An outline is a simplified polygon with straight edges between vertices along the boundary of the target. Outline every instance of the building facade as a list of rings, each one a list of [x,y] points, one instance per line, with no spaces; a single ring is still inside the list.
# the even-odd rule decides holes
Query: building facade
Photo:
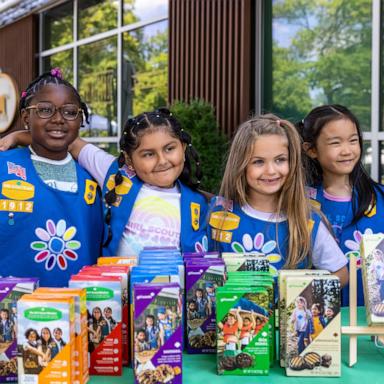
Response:
[[[90,108],[90,120],[81,130],[82,136],[112,152],[117,152],[121,126],[129,116],[178,100],[205,99],[213,104],[221,129],[230,137],[237,125],[252,113],[272,112],[293,122],[301,120],[312,107],[324,103],[339,103],[348,106],[358,117],[364,132],[364,163],[375,180],[384,180],[384,132],[381,102],[382,97],[383,45],[381,30],[383,4],[378,0],[191,0],[0,0],[0,70],[14,79],[19,93],[38,74],[57,65],[64,70],[65,78],[73,82]],[[0,118],[6,103],[0,77]],[[19,122],[15,118],[9,130],[21,129]]]

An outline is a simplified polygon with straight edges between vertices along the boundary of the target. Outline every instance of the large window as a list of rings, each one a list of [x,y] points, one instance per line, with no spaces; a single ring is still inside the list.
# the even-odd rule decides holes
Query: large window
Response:
[[[163,106],[167,103],[168,18],[168,0],[75,0],[65,2],[41,13],[40,18],[41,36],[39,54],[40,73],[58,66],[63,70],[65,78],[74,84],[89,108],[89,120],[80,131],[81,136],[116,154],[122,126],[127,118],[144,111]]]
[[[373,177],[377,180],[382,166],[379,154],[379,141],[384,139],[380,130],[380,123],[377,119],[380,107],[378,87],[380,77],[379,56],[380,49],[376,50],[375,45],[380,39],[380,0],[271,0],[272,49],[265,64],[267,71],[271,68],[265,88],[264,110],[271,111],[293,122],[300,120],[315,106],[335,103],[347,106],[358,118],[364,133],[365,140],[363,161]]]

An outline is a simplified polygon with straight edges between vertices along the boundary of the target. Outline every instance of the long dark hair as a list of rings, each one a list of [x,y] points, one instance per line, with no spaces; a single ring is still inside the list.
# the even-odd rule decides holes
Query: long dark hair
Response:
[[[309,144],[309,148],[314,148],[323,127],[330,122],[342,119],[349,119],[356,127],[360,148],[360,156],[358,161],[349,176],[349,181],[352,188],[352,199],[353,219],[351,224],[355,224],[360,219],[364,216],[365,212],[370,212],[374,207],[377,197],[377,191],[383,195],[383,191],[379,188],[379,183],[376,182],[369,176],[362,163],[363,147],[363,141],[362,134],[359,122],[355,115],[346,107],[338,104],[325,105],[314,108],[302,121],[295,124],[301,136],[303,141]],[[309,185],[318,186],[322,184],[323,178],[323,171],[317,159],[313,159],[305,154],[304,158],[304,166],[306,170],[307,181]]]

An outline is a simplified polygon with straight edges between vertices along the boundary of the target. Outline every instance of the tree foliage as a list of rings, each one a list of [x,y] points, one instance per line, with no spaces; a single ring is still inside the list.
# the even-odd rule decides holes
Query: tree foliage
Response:
[[[365,129],[370,128],[371,50],[371,0],[278,0],[273,2],[273,13],[274,21],[294,32],[289,45],[285,47],[275,38],[273,42],[273,111],[293,120],[301,119],[311,107],[324,103],[339,103],[347,106],[356,113]]]
[[[194,100],[189,103],[177,102],[171,106],[171,110],[180,122],[182,126],[192,137],[192,141],[193,145],[200,155],[203,177],[201,185],[202,189],[216,194],[219,190],[223,171],[224,158],[227,148],[227,141],[224,135],[220,132],[212,105],[202,100]]]

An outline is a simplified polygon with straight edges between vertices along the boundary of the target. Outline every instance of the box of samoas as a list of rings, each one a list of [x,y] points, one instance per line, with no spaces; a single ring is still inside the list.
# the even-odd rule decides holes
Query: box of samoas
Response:
[[[267,290],[261,288],[229,287],[217,287],[216,294],[217,349],[217,362],[218,374],[227,375],[267,375],[269,372],[270,357],[269,346],[269,329],[268,322],[264,322],[262,328],[257,328],[255,319],[256,315],[262,315],[266,320],[269,316],[268,309],[269,298]]]
[[[75,370],[73,364],[73,358],[75,350],[75,302],[73,297],[46,297],[42,298],[27,294],[22,297],[17,303],[18,317],[18,330],[17,334],[18,354],[18,382],[21,384],[68,384],[75,382]],[[62,338],[66,345],[60,350],[57,345],[53,340],[53,336],[55,328],[60,328],[62,332]]]
[[[174,283],[159,283],[157,284],[136,284],[134,287],[134,373],[135,383],[143,384],[150,383],[163,383],[182,384],[182,339],[183,335],[182,328],[182,309],[183,307],[180,286]]]
[[[0,365],[0,383],[17,382],[17,324],[17,302],[23,294],[32,293],[38,284],[38,278],[13,278],[4,278],[0,279]]]

